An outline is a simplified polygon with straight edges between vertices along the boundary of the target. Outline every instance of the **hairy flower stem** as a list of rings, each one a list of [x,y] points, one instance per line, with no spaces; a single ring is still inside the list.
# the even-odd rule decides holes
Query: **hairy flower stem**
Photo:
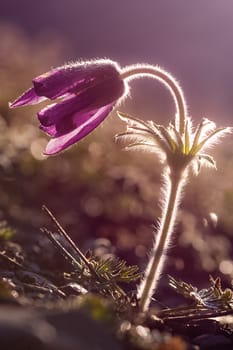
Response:
[[[164,193],[165,198],[163,202],[163,208],[159,231],[153,248],[149,262],[144,275],[144,278],[141,282],[138,289],[138,298],[140,311],[147,311],[154,290],[159,278],[164,261],[166,249],[169,245],[171,235],[174,225],[182,188],[185,182],[185,177],[186,170],[185,166],[179,166],[179,164],[170,164],[170,167],[166,167],[165,172],[166,187]],[[176,114],[175,127],[181,138],[184,133],[186,124],[187,114],[185,99],[181,88],[176,80],[167,72],[156,66],[148,65],[140,65],[136,66],[129,66],[122,70],[121,77],[122,79],[131,80],[138,77],[148,76],[159,80],[169,89],[175,102],[177,112]],[[168,175],[168,169],[170,172]]]
[[[182,90],[179,85],[177,81],[173,78],[171,74],[160,68],[156,66],[150,65],[140,65],[136,66],[129,66],[123,69],[121,75],[121,79],[131,80],[138,77],[149,76],[159,80],[166,86],[168,87],[174,99],[177,111],[176,116],[178,129],[181,136],[184,132],[185,126],[185,122],[187,111],[185,100]]]
[[[165,175],[167,184],[166,185],[166,191],[167,198],[165,198],[163,205],[163,210],[161,219],[160,226],[147,268],[145,272],[144,278],[141,282],[138,289],[138,293],[139,305],[140,311],[146,311],[148,308],[154,290],[158,281],[165,258],[165,254],[166,250],[169,245],[171,235],[175,222],[176,215],[179,203],[181,192],[185,182],[185,176],[184,174],[185,170],[171,173],[169,177],[166,173]]]

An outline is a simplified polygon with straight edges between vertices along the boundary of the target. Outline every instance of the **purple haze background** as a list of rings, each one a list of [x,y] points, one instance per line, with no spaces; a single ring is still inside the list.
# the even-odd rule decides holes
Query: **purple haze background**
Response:
[[[15,0],[8,1],[1,0],[0,21],[13,22],[23,29],[27,35],[34,39],[42,35],[52,35],[60,36],[62,40],[67,42],[68,51],[64,55],[66,61],[81,59],[89,59],[95,57],[109,57],[120,62],[122,66],[128,64],[142,62],[157,64],[172,72],[180,82],[185,91],[190,113],[195,118],[206,116],[223,124],[231,122],[233,111],[232,93],[233,87],[232,71],[233,57],[233,42],[232,38],[233,20],[233,2],[229,0],[197,0],[193,1],[179,0],[123,0],[114,1],[108,0],[51,0],[47,1]],[[152,90],[149,82],[136,83],[134,95],[155,108],[156,85]],[[166,111],[163,94],[162,89],[158,93],[162,96],[157,103],[158,110],[162,113]],[[145,86],[146,96],[141,97],[142,85]],[[168,104],[173,112],[173,107],[168,96]]]

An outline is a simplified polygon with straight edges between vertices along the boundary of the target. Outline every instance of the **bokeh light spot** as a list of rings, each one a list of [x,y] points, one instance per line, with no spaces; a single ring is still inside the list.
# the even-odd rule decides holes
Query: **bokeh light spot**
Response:
[[[233,262],[229,260],[223,260],[219,265],[219,270],[222,272],[220,273],[226,274],[233,275]]]
[[[30,148],[30,150],[33,157],[37,160],[45,160],[47,158],[43,153],[44,150],[47,143],[46,139],[44,138],[37,138],[31,143]]]

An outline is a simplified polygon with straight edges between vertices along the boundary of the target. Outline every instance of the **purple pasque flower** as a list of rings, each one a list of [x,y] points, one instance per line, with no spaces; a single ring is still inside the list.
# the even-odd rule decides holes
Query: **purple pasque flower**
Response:
[[[126,87],[124,82],[120,75],[120,69],[116,63],[110,60],[97,60],[87,62],[65,65],[54,69],[33,79],[33,87],[26,91],[9,106],[12,108],[27,105],[32,105],[40,102],[46,99],[53,100],[60,98],[54,103],[49,105],[41,110],[38,114],[41,129],[52,137],[47,146],[44,153],[47,155],[52,155],[64,150],[84,137],[97,127],[110,113],[118,99],[122,97],[126,91]]]

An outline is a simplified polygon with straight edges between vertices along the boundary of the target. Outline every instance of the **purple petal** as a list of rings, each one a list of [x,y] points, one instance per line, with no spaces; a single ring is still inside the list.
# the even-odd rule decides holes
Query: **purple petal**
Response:
[[[62,102],[53,104],[48,106],[41,110],[38,114],[38,118],[40,122],[43,126],[49,126],[54,124],[58,122],[65,117],[69,118],[68,117],[73,114],[80,109],[81,109],[87,106],[86,105],[82,99],[81,100],[79,96],[74,95],[70,95],[65,99]]]
[[[69,116],[79,112],[82,114],[84,110],[85,112],[102,107],[116,101],[124,92],[124,83],[120,80],[107,79],[102,81],[88,89],[83,91],[78,95],[71,95],[66,98],[61,102],[56,104],[51,105],[41,110],[38,114],[38,118],[40,122],[43,126],[49,126],[53,124],[56,124],[65,117],[69,118]]]
[[[54,124],[47,126],[41,124],[39,128],[52,137],[58,137],[66,134],[79,127],[85,123],[87,121],[97,112],[98,112],[98,109],[97,109],[86,112],[78,113],[68,116],[65,117]]]
[[[27,105],[31,105],[36,104],[46,99],[42,96],[38,96],[35,91],[34,88],[30,88],[25,92],[18,98],[13,102],[10,104],[10,108],[18,107],[20,106]]]
[[[111,111],[113,107],[113,104],[110,104],[99,109],[94,115],[89,118],[82,124],[78,127],[66,134],[55,138],[49,141],[49,142],[44,153],[46,155],[52,155],[60,152],[72,145],[84,137],[97,127],[107,116]]]
[[[62,96],[67,93],[71,92],[79,93],[83,90],[88,88],[94,85],[98,82],[108,78],[120,80],[120,77],[118,69],[115,63],[111,61],[97,61],[95,62],[90,62],[81,64],[79,63],[63,66],[59,67],[48,72],[38,77],[33,80],[35,90],[37,94],[41,96],[45,96],[51,99],[55,99]]]
[[[36,77],[33,81],[34,87],[38,95],[42,96],[46,96],[47,98],[54,99],[58,97],[62,96],[71,90],[76,87],[77,89],[84,79],[81,69],[73,69],[66,67],[59,67],[52,70],[40,76]]]
[[[55,125],[47,126],[40,125],[39,128],[43,131],[48,135],[52,137],[55,137],[57,132],[56,126]]]

